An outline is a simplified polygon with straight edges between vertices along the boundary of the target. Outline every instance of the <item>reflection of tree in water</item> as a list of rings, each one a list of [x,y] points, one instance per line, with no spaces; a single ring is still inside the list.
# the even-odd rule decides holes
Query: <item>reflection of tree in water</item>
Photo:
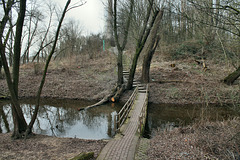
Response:
[[[51,132],[52,130],[52,135],[56,135],[63,134],[72,126],[76,124],[76,123],[80,121],[86,126],[90,129],[95,129],[102,126],[102,124],[107,122],[109,127],[107,132],[109,136],[113,136],[113,128],[114,130],[113,119],[114,118],[113,114],[115,111],[115,109],[110,109],[105,107],[101,107],[94,109],[86,111],[82,111],[80,112],[75,109],[71,108],[59,107],[53,107],[45,105],[43,106],[42,106],[39,112],[39,117],[47,119],[48,122],[50,126]]]
[[[9,114],[11,117],[10,110],[10,106],[4,106],[4,104],[0,104],[0,133],[6,132],[10,132],[10,128],[8,120]],[[3,128],[4,126],[5,130]]]
[[[98,131],[98,129],[104,126],[107,127],[106,133],[111,138],[114,134],[114,116],[116,113],[116,107],[104,106],[99,107],[86,111],[80,111],[82,112],[77,111],[76,106],[62,107],[53,107],[45,104],[40,107],[37,118],[34,125],[33,132],[40,134],[44,134],[56,136],[61,135],[65,135],[72,126],[78,127],[76,126],[81,123],[94,132]],[[0,105],[0,113],[1,117],[0,122],[1,126],[0,131],[4,133],[3,126],[5,126],[8,133],[11,129],[8,124],[12,125],[12,115],[10,114],[11,108],[9,104],[5,105]],[[26,120],[29,121],[32,117],[35,105],[31,104],[23,104],[21,105],[24,115],[26,116]],[[65,103],[64,106],[68,106]]]
[[[116,108],[112,108],[104,106],[99,106],[101,107],[96,107],[96,108],[85,111],[80,112],[81,114],[81,118],[84,124],[90,129],[101,127],[103,123],[107,122],[107,126],[108,128],[107,132],[110,137],[112,137],[114,133],[113,134],[114,128],[114,115],[116,115]]]
[[[47,131],[48,133],[49,128],[51,131],[53,136],[57,136],[59,133],[64,134],[69,127],[74,125],[80,118],[80,117],[72,108],[54,107],[46,105],[42,106],[41,106],[39,111],[38,118],[38,119],[42,119],[36,124],[38,124],[38,129],[42,132],[40,133],[46,134]],[[50,126],[44,130],[42,129],[41,128],[40,121],[43,123],[43,127]]]

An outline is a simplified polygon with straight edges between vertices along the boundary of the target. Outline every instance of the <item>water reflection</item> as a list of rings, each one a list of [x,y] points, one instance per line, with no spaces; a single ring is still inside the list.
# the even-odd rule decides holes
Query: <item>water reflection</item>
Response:
[[[191,104],[187,105],[171,104],[149,104],[148,109],[148,118],[146,128],[146,137],[150,137],[154,135],[154,134],[153,130],[157,129],[164,130],[170,130],[176,127],[189,125],[190,124],[200,120],[203,118],[206,120],[214,121],[217,120],[221,120],[236,116],[240,116],[237,113],[230,109],[231,107],[227,106],[227,105],[220,107],[218,106],[220,105],[211,105],[207,107],[201,105]]]
[[[75,137],[85,139],[108,139],[114,135],[114,116],[119,110],[122,105],[116,105],[112,108],[111,104],[107,105],[103,105],[87,111],[82,111],[80,112],[76,109],[88,105],[93,102],[78,101],[66,100],[45,100],[41,105],[33,130],[34,133],[54,136],[63,137]],[[9,102],[2,102],[0,105],[0,113],[1,117],[0,119],[1,127],[0,131],[4,133],[9,132],[13,128],[11,110]],[[34,100],[30,100],[21,102],[21,106],[23,110],[27,122],[29,122],[33,114],[34,108]]]

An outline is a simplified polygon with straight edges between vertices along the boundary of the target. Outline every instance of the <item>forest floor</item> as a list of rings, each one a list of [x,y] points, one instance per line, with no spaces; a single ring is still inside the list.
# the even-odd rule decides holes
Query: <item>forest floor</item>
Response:
[[[107,142],[100,140],[85,140],[74,138],[61,138],[53,137],[42,135],[35,135],[25,140],[11,140],[11,133],[6,134],[0,134],[0,159],[3,160],[17,159],[20,160],[48,160],[52,159],[57,160],[62,160],[66,159],[67,160],[76,156],[81,153],[86,152],[94,152],[95,159]]]
[[[190,58],[172,61],[168,61],[160,55],[156,53],[151,66],[151,72],[150,93],[149,102],[156,103],[173,103],[178,104],[205,103],[227,103],[240,102],[239,90],[240,88],[240,82],[239,78],[232,86],[225,85],[221,80],[223,80],[225,76],[234,71],[234,67],[219,63],[216,63],[212,60],[206,60],[205,62],[208,67],[206,71],[204,71],[202,66],[197,64],[194,58]],[[109,93],[116,84],[117,76],[117,72],[115,55],[108,53],[103,53],[91,59],[87,56],[78,57],[74,57],[60,61],[56,61],[50,65],[47,75],[45,84],[41,96],[45,98],[72,99],[95,100],[99,100]],[[35,97],[42,77],[43,64],[29,63],[31,64],[22,65],[20,71],[19,94],[19,98],[26,98]],[[8,90],[6,82],[4,79],[0,79],[0,95],[8,95]],[[136,72],[136,79],[140,79],[141,69],[141,65],[139,65]],[[126,101],[130,93],[128,92],[122,96],[122,101]],[[172,63],[176,67],[171,67]]]
[[[212,160],[218,159],[231,160],[240,158],[240,118],[234,118],[234,119],[216,122],[211,122],[207,121],[195,124],[191,126],[176,128],[172,130],[156,131],[156,135],[150,141],[150,147],[147,151],[148,159],[150,160],[181,159],[196,160],[194,159]]]
[[[214,103],[221,104],[225,103],[240,104],[240,82],[238,79],[233,86],[228,86],[220,81],[235,69],[222,63],[215,63],[214,60],[205,60],[208,67],[204,72],[202,66],[197,64],[193,58],[171,61],[157,53],[155,53],[151,67],[151,72],[150,93],[149,102],[156,103],[170,103],[181,104],[204,103]],[[87,56],[67,58],[61,61],[55,61],[51,64],[47,74],[46,82],[43,89],[42,97],[47,98],[70,99],[99,100],[109,93],[116,83],[117,78],[116,55],[106,52],[95,56],[91,59]],[[100,141],[93,141],[61,138],[42,136],[38,135],[35,137],[25,141],[12,141],[9,134],[0,134],[0,149],[1,153],[0,159],[9,159],[13,158],[22,159],[30,158],[28,159],[69,159],[75,152],[75,155],[82,151],[94,151],[97,155],[106,142]],[[43,64],[29,63],[31,64],[22,65],[20,71],[19,94],[20,98],[26,98],[35,97],[41,80],[41,75],[43,68]],[[172,139],[171,140],[177,142],[177,139],[183,138],[179,131],[167,133],[165,137],[157,136],[152,138],[151,143],[151,147],[149,153],[149,157],[156,157],[159,152],[158,148],[160,141],[168,145],[170,142],[170,138],[175,136],[176,140]],[[5,95],[9,95],[5,79],[0,79],[0,96]],[[178,148],[179,143],[171,143],[172,147],[165,153],[172,154],[173,148]],[[121,100],[125,102],[132,91],[128,91],[122,96]],[[137,67],[136,79],[140,79],[141,65]],[[159,159],[167,159],[167,155],[165,158],[161,157]]]

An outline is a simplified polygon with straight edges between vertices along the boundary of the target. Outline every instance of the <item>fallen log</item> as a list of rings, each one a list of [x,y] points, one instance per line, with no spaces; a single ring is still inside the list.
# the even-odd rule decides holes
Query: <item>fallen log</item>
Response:
[[[118,87],[115,87],[110,94],[106,95],[103,99],[96,103],[92,105],[88,106],[84,108],[78,108],[78,111],[87,110],[91,108],[99,106],[108,102],[111,101],[112,98],[116,93],[118,89]]]
[[[111,102],[113,102],[114,103],[119,101],[120,97],[125,90],[125,85],[122,85],[120,88],[118,87],[116,92],[112,98],[111,97]]]
[[[78,111],[85,110],[98,106],[102,105],[103,104],[108,102],[110,97],[112,96],[108,95],[103,98],[103,99],[96,103],[92,105],[88,106],[84,108],[78,108]]]
[[[240,66],[236,69],[238,70],[236,70],[230,74],[226,77],[225,77],[223,81],[224,81],[224,83],[228,85],[232,85],[235,81],[236,80],[237,80],[239,76],[240,78]]]

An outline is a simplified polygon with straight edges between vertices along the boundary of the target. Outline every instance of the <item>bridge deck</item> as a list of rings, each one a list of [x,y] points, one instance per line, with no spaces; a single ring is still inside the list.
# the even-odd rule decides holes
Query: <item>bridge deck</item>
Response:
[[[135,100],[133,108],[131,112],[130,113],[130,118],[126,124],[126,125],[121,133],[121,134],[116,135],[114,139],[110,140],[106,146],[103,149],[98,158],[98,160],[133,160],[134,158],[135,151],[137,144],[139,136],[136,135],[138,128],[138,123],[140,113],[144,105],[144,101],[145,99],[146,93],[138,93],[137,99]]]

